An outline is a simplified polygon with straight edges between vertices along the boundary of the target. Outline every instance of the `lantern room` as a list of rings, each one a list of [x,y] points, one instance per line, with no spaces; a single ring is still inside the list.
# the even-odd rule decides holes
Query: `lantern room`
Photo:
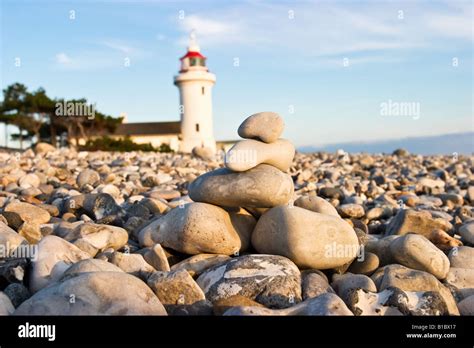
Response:
[[[193,31],[190,36],[190,42],[187,53],[182,57],[180,59],[181,63],[181,67],[180,72],[185,72],[191,70],[199,70],[208,71],[206,64],[206,57],[201,54],[199,45],[196,43],[195,34]]]

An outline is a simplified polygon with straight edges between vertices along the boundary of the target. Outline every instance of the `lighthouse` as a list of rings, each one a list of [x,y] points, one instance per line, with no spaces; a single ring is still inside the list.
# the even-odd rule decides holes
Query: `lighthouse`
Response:
[[[190,42],[186,54],[180,58],[181,63],[181,67],[178,75],[174,77],[174,84],[178,87],[180,96],[181,138],[179,149],[182,152],[187,153],[191,152],[194,147],[209,147],[214,153],[216,149],[216,144],[213,133],[212,102],[212,88],[216,81],[216,76],[210,72],[206,65],[206,57],[201,54],[199,45],[197,44],[194,30],[190,35]]]

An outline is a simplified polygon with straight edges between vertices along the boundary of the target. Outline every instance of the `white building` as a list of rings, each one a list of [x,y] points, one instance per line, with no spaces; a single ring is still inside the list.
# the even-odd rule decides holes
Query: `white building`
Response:
[[[179,88],[180,104],[180,121],[164,122],[128,123],[125,117],[123,123],[117,127],[115,131],[107,135],[113,138],[121,138],[128,136],[136,143],[150,143],[155,147],[165,144],[169,145],[172,150],[186,153],[190,153],[194,147],[208,147],[216,152],[216,144],[213,132],[212,97],[212,88],[216,80],[216,76],[210,72],[206,65],[206,58],[200,52],[200,48],[196,42],[194,33],[191,33],[189,46],[185,55],[180,58],[181,64],[179,74],[174,77],[174,84]],[[92,135],[96,137],[106,134],[101,133]],[[81,143],[86,142],[82,139]]]
[[[212,102],[212,88],[215,83],[216,79],[215,75],[209,72],[209,70],[206,66],[206,58],[200,52],[200,48],[197,44],[193,32],[190,37],[190,42],[187,53],[181,59],[181,68],[178,75],[174,79],[174,84],[178,87],[180,95],[181,133],[180,151],[186,153],[191,152],[194,147],[209,147],[215,152],[216,148],[216,144],[213,133]]]

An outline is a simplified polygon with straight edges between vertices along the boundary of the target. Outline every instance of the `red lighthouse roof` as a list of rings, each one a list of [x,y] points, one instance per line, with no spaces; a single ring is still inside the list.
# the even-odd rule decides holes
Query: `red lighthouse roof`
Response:
[[[188,51],[184,56],[179,59],[182,60],[186,58],[199,58],[206,59],[206,57],[201,54],[201,53],[193,51]]]

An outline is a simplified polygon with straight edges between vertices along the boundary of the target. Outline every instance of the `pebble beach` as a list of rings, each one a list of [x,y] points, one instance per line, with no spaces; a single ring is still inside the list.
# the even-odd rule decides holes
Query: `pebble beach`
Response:
[[[421,156],[399,148],[390,154],[298,153],[290,140],[284,139],[284,122],[277,113],[263,112],[245,118],[237,131],[241,139],[226,153],[214,154],[206,148],[197,148],[190,154],[143,152],[82,152],[67,148],[56,149],[44,142],[22,153],[0,152],[0,315],[6,315],[270,315],[330,315],[363,316],[474,315],[474,181],[472,156]]]

